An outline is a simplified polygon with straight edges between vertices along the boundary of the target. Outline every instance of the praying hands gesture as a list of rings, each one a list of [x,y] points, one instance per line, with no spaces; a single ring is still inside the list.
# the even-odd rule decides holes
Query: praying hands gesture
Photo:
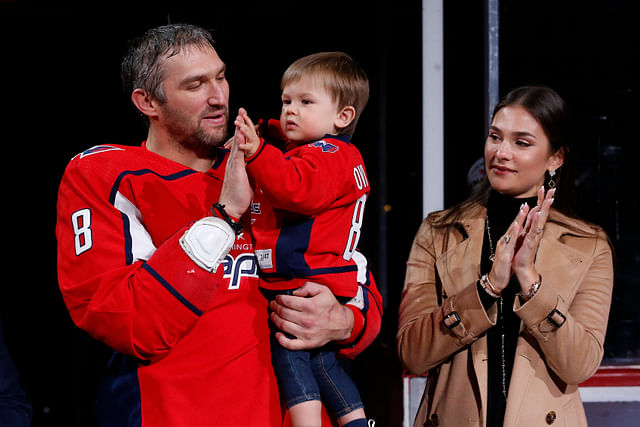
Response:
[[[256,153],[260,146],[260,139],[256,131],[256,127],[249,117],[246,110],[240,107],[238,115],[234,122],[236,129],[236,133],[242,136],[238,147],[244,154],[247,158],[252,156]]]
[[[245,138],[243,134],[236,132],[230,141],[236,141],[230,146],[231,150],[227,162],[223,184],[219,198],[219,202],[225,206],[228,213],[235,218],[240,218],[248,208],[253,196],[253,191],[250,185],[245,166],[244,157],[239,147],[245,143]]]
[[[537,205],[531,209],[526,203],[522,205],[518,214],[506,232],[497,243],[493,265],[488,277],[490,283],[498,294],[507,287],[512,274],[515,274],[521,287],[521,294],[528,294],[531,290],[532,285],[540,280],[540,276],[535,267],[535,258],[553,200],[555,189],[551,189],[546,192],[543,186],[538,191]]]

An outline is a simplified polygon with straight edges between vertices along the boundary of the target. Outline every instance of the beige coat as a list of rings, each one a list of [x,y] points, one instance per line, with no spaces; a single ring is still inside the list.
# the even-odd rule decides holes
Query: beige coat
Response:
[[[599,230],[595,232],[583,222],[571,219],[552,209],[536,257],[536,268],[542,277],[542,284],[536,296],[521,306],[517,297],[513,309],[522,320],[506,407],[504,427],[566,426],[575,427],[588,425],[577,386],[596,371],[603,357],[603,346],[610,305],[613,282],[612,253],[605,234]],[[431,226],[431,216],[423,222],[415,238],[407,265],[406,279],[399,311],[399,330],[397,336],[399,356],[409,371],[415,374],[428,373],[428,383],[414,426],[462,427],[486,425],[487,379],[487,344],[485,331],[496,323],[497,315],[495,306],[487,313],[480,302],[476,282],[481,275],[480,264],[486,210],[481,205],[468,210],[459,222],[460,226],[437,230]],[[462,323],[450,330],[443,326],[443,317],[453,311],[458,313]],[[442,253],[445,233],[451,236],[447,251]],[[558,328],[546,317],[552,312],[556,322],[566,321]],[[554,223],[551,218],[569,224],[571,228]]]

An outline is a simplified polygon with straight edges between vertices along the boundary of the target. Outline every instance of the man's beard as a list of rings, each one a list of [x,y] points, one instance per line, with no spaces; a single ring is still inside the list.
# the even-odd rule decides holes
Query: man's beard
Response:
[[[214,110],[222,113],[225,117],[225,126],[221,126],[212,130],[206,131],[202,128],[201,123],[202,119],[211,113],[211,111],[205,111],[198,117],[196,126],[190,126],[186,124],[190,122],[189,118],[178,111],[165,105],[165,110],[169,119],[166,124],[170,134],[174,136],[176,142],[184,148],[192,151],[202,158],[213,158],[216,148],[226,142],[227,136],[228,110],[226,106],[220,107]]]
[[[206,132],[199,124],[194,132],[190,133],[177,141],[184,147],[195,152],[199,157],[206,158],[213,158],[214,156],[215,149],[226,141],[227,137],[227,131],[226,127],[222,127],[215,130],[215,132]]]

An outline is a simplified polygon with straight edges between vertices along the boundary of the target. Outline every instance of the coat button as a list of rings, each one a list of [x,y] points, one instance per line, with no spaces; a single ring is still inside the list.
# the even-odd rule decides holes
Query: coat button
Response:
[[[555,411],[550,411],[546,416],[546,423],[550,425],[554,423],[557,417]]]

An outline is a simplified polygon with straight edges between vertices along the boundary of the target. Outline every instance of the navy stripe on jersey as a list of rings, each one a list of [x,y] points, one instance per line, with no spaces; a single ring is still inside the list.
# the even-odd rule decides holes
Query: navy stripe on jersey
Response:
[[[183,296],[172,286],[158,273],[146,263],[142,265],[142,268],[149,272],[151,275],[177,299],[181,302],[195,314],[198,316],[200,316],[204,313],[196,307]]]
[[[297,223],[285,223],[280,232],[276,246],[276,270],[280,277],[287,277],[291,278],[308,276],[310,268],[305,259],[305,254],[307,250],[309,243],[314,220],[310,219],[305,221]]]
[[[143,169],[135,171],[125,171],[120,174],[112,187],[109,198],[109,203],[115,206],[120,184],[124,178],[130,175],[139,176],[148,174],[152,174],[162,179],[169,181],[175,180],[197,173],[195,170],[188,169],[172,174],[163,176],[149,169]],[[123,212],[122,214],[125,249],[124,247],[126,265],[130,265],[134,261],[133,250],[133,238],[131,232],[131,225],[128,216]]]
[[[285,276],[280,273],[270,273],[260,272],[261,276],[268,279],[287,279],[289,280],[296,277],[307,277],[324,275],[331,274],[336,274],[353,272],[358,270],[358,266],[352,265],[347,266],[331,267],[312,269],[307,266],[305,269],[294,271],[289,271],[290,274]]]
[[[350,143],[350,136],[346,134],[339,134],[337,135],[327,134],[320,140],[329,138],[330,139],[336,139],[346,143]]]
[[[155,175],[160,178],[169,181],[173,181],[198,172],[194,170],[190,169],[186,169],[182,171],[172,174],[163,176],[149,169],[140,169],[142,170],[130,171],[125,171],[120,174],[116,180],[114,184],[110,193],[109,200],[111,204],[115,204],[116,195],[119,189],[120,184],[123,179],[129,175],[140,176],[147,174],[151,174]]]
[[[280,232],[276,245],[276,273],[263,273],[265,277],[271,278],[292,279],[298,277],[306,277],[330,274],[337,274],[358,271],[358,265],[351,265],[331,267],[324,267],[312,269],[306,261],[305,256],[310,240],[311,233],[315,219],[311,218],[302,222],[296,223],[285,223]]]
[[[216,153],[216,158],[213,165],[212,164],[212,169],[216,170],[221,166],[223,162],[226,158],[226,154],[231,150],[219,147],[218,146]]]
[[[344,273],[358,271],[358,265],[346,265],[348,266],[330,267],[312,269],[308,269],[309,275],[320,275],[329,274]]]
[[[163,176],[149,169],[142,169],[133,171],[125,171],[120,174],[116,180],[112,188],[109,199],[110,203],[115,206],[119,187],[123,179],[129,175],[140,176],[148,174],[152,174],[164,180],[171,181],[183,178],[198,172],[191,169],[186,169],[176,173]],[[202,316],[202,312],[184,297],[154,270],[145,263],[142,267],[147,271],[164,287],[190,310],[198,316]],[[133,240],[130,219],[126,213],[122,212],[124,247],[126,265],[130,265],[134,262],[133,247]]]
[[[133,261],[132,238],[130,230],[130,222],[128,217],[125,213],[121,213],[123,224],[124,235],[125,247],[125,259],[126,265],[132,265]]]

